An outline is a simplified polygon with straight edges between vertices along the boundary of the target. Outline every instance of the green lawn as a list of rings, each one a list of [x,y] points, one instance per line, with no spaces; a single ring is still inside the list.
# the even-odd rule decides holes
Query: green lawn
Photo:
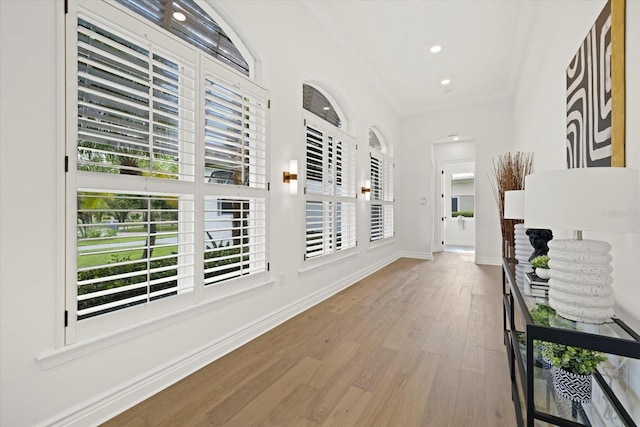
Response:
[[[125,237],[117,237],[103,238],[94,240],[82,239],[78,239],[78,247],[90,246],[95,245],[123,243],[134,242],[143,242],[146,240],[146,236],[142,235],[137,236]]]
[[[98,254],[94,255],[78,256],[78,268],[104,265],[112,262],[113,254]],[[118,258],[124,258],[129,256],[131,260],[137,260],[141,258],[143,251],[142,247],[137,249],[125,250],[117,253]],[[177,245],[164,247],[154,249],[153,254],[153,258],[157,257],[169,255],[178,251]]]

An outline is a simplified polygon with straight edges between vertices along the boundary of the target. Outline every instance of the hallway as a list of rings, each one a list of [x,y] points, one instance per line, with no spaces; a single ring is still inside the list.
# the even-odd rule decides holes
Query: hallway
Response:
[[[433,261],[401,259],[231,353],[108,422],[105,426],[168,426],[172,425],[259,426],[514,426],[515,422],[505,349],[502,339],[501,272],[499,267],[474,265],[473,255],[454,253],[436,253]]]

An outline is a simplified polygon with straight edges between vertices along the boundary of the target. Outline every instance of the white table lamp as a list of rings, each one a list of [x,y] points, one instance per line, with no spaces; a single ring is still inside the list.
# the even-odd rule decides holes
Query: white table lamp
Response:
[[[640,194],[638,171],[628,168],[598,167],[560,170],[529,175],[525,181],[525,227],[530,228],[547,228],[573,231],[573,240],[555,239],[549,242],[550,273],[549,288],[549,303],[559,315],[572,320],[594,323],[602,323],[613,315],[613,297],[610,246],[607,242],[582,239],[582,231],[629,233],[638,232],[640,221]]]
[[[533,270],[529,262],[529,258],[533,252],[533,248],[527,235],[525,226],[521,223],[514,224],[515,248],[515,257],[517,261],[515,273],[516,281],[519,286],[524,286],[524,274]],[[525,216],[525,190],[511,190],[504,193],[504,210],[503,217],[506,219],[513,219],[522,220]]]

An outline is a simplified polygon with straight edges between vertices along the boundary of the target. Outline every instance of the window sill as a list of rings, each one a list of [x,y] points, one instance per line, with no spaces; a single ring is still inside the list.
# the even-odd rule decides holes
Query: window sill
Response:
[[[367,248],[367,252],[374,251],[391,245],[395,243],[395,238],[393,237],[389,237],[389,238],[373,241],[375,242],[370,242],[368,247]]]
[[[119,330],[99,337],[56,349],[44,352],[36,356],[36,360],[40,363],[43,369],[49,369],[69,362],[109,347],[128,341],[137,337],[174,324],[181,321],[201,314],[211,310],[211,306],[225,300],[263,288],[271,286],[275,283],[274,280],[268,280],[253,285],[244,287],[236,292],[230,292],[208,299],[202,303],[149,320],[129,328]]]
[[[305,267],[298,270],[298,273],[300,277],[304,276],[316,270],[325,268],[325,267],[339,263],[349,259],[358,255],[357,247],[351,248],[341,254],[334,254],[327,256],[322,257],[319,259],[315,259],[304,261],[310,265]]]

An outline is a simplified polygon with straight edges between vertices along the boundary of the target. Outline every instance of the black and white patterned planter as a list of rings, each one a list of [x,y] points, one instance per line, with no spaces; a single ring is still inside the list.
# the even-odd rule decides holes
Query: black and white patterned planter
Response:
[[[592,375],[579,375],[571,373],[565,370],[554,367],[553,369],[554,383],[554,388],[559,395],[565,398],[576,402],[587,403],[591,402],[592,390]]]

